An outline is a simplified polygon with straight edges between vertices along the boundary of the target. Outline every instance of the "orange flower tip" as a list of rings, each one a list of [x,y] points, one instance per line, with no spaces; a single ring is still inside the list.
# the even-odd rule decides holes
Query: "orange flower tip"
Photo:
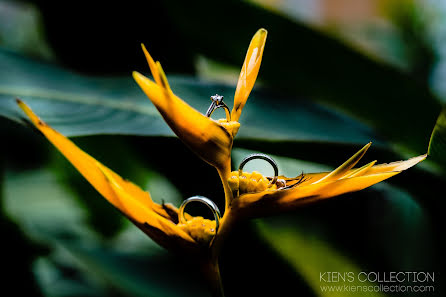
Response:
[[[34,125],[42,125],[40,126],[47,125],[47,124],[41,120],[38,116],[34,114],[30,107],[23,102],[23,101],[18,98],[16,98],[16,101],[18,105],[25,113],[29,118]]]
[[[144,92],[151,100],[156,97],[158,93],[162,87],[162,85],[159,85],[150,79],[136,71],[135,70],[132,74],[133,77],[136,82]]]
[[[16,102],[19,106],[19,107],[23,109],[27,106],[26,105],[21,99],[17,98],[15,98]]]
[[[372,144],[372,142],[367,143],[362,149],[361,149],[359,153],[362,153],[362,156],[365,154]]]
[[[256,34],[259,34],[259,37],[261,37],[262,41],[265,37],[266,39],[267,33],[268,33],[266,29],[262,28],[260,28],[257,32]]]
[[[266,38],[268,35],[268,31],[262,28],[263,29],[259,29],[254,36],[253,40],[255,43],[256,47],[262,47],[262,49],[265,45]],[[260,54],[260,53],[261,52],[257,53]]]
[[[399,171],[397,172],[403,171],[410,168],[423,161],[427,158],[427,154],[424,154],[419,156],[411,158],[404,162],[403,161],[401,166],[395,168],[394,171]]]
[[[140,73],[136,71],[134,71],[133,70],[132,75],[134,79],[139,85],[144,84],[148,82],[152,82],[151,80]]]
[[[133,70],[132,75],[135,80],[141,78],[139,77],[144,76],[137,71],[134,71]]]
[[[161,79],[162,87],[170,92],[171,92],[171,89],[167,79],[167,77],[162,67],[160,62],[158,61],[157,60],[156,65],[158,69],[159,73]]]
[[[363,158],[362,157],[370,147],[372,144],[372,142],[367,143],[357,154],[362,156],[359,158]]]
[[[313,184],[316,184],[324,182],[329,182],[327,181],[338,179],[347,174],[348,170],[349,170],[355,166],[364,155],[368,149],[371,145],[371,142],[367,144],[356,153],[350,158],[341,165],[331,172],[322,178],[314,182]]]
[[[144,54],[149,65],[152,71],[152,68],[155,62],[154,60],[146,48],[144,44],[141,43],[141,46]]]
[[[146,58],[149,64],[149,65],[154,62],[154,61],[150,54],[143,43],[141,43],[141,47]]]

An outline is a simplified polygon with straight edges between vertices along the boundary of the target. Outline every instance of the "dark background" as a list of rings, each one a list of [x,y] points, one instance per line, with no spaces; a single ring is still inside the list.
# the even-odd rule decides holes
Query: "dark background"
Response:
[[[139,46],[143,42],[156,60],[160,60],[168,75],[234,84],[250,39],[258,28],[265,27],[269,33],[258,84],[265,97],[283,107],[316,104],[368,128],[372,139],[378,143],[364,162],[376,159],[388,162],[425,153],[444,98],[438,76],[442,63],[442,46],[434,19],[426,16],[437,7],[426,7],[416,1],[390,1],[396,6],[378,9],[365,0],[361,9],[345,0],[336,7],[322,1],[319,21],[273,11],[249,2],[173,1],[108,2],[93,1],[57,2],[40,1],[28,2],[8,1],[1,4],[2,15],[19,16],[0,22],[3,29],[8,24],[24,25],[23,32],[36,30],[36,40],[25,36],[23,43],[12,43],[13,38],[20,29],[4,29],[0,39],[0,46],[6,51],[67,70],[83,77],[129,77],[133,69],[147,74],[148,68]],[[308,269],[349,269],[348,262],[365,271],[436,271],[435,296],[442,296],[443,225],[444,170],[418,167],[394,178],[383,186],[335,198],[279,216],[241,224],[228,242],[221,259],[221,268],[227,296],[300,294],[305,297],[320,294]],[[203,287],[190,263],[159,250],[139,238],[134,249],[125,250],[130,243],[118,236],[123,229],[133,228],[85,182],[75,170],[34,129],[0,116],[2,144],[2,201],[12,195],[11,184],[20,188],[19,175],[48,168],[56,178],[48,184],[49,189],[61,185],[86,213],[82,222],[95,236],[78,233],[76,221],[67,221],[68,227],[61,227],[57,219],[47,230],[23,213],[19,215],[7,207],[2,207],[1,228],[5,275],[2,281],[2,290],[30,296],[139,296],[173,296],[181,292],[185,295],[202,293]],[[217,174],[172,136],[148,136],[135,135],[71,135],[80,147],[121,174],[141,184],[147,177],[167,180],[183,198],[198,194],[213,197],[220,206],[224,204]],[[263,152],[332,168],[340,164],[362,146],[356,138],[348,140],[349,130],[345,141],[318,141],[312,138],[274,141],[265,137],[242,137],[236,141],[236,148]],[[22,13],[8,14],[11,6],[17,11],[37,15],[33,29],[26,28]],[[260,119],[274,127],[286,117]],[[325,267],[332,256],[347,261]],[[22,184],[32,195],[35,183]],[[203,71],[199,60],[203,58],[210,72]],[[275,230],[284,230],[286,236],[274,237]],[[324,254],[319,246],[325,247],[334,254]],[[276,245],[292,246],[284,252]],[[307,131],[304,123],[295,130]],[[288,6],[304,5],[288,1]],[[383,27],[376,19],[385,20]],[[39,217],[47,216],[46,208]],[[429,165],[438,166],[434,159]]]

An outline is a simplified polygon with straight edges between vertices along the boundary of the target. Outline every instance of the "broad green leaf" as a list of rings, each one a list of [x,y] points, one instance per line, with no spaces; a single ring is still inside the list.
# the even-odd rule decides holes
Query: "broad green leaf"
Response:
[[[441,167],[446,171],[446,108],[444,108],[438,118],[435,126],[432,133],[429,145],[428,155],[430,159],[434,161]]]
[[[93,297],[106,296],[108,292],[84,276],[69,278],[64,277],[64,274],[69,273],[69,268],[67,268],[66,258],[64,263],[58,263],[49,257],[40,257],[34,262],[33,269],[35,277],[44,296],[53,297],[66,297],[73,296],[71,297],[80,296]]]
[[[18,224],[28,237],[39,242],[45,242],[48,236],[52,234],[59,234],[70,233],[70,236],[78,237],[81,236],[85,238],[94,237],[93,233],[89,231],[85,223],[88,215],[86,211],[81,208],[73,193],[63,186],[57,176],[46,168],[45,170],[39,170],[27,171],[19,173],[8,172],[5,177],[4,188],[4,212],[13,219],[12,220]]]
[[[71,243],[62,243],[63,247],[73,256],[79,264],[80,268],[88,273],[92,273],[103,280],[112,288],[116,289],[123,294],[127,296],[154,296],[158,297],[183,296],[207,296],[206,286],[202,281],[201,276],[194,271],[184,259],[178,259],[163,251],[155,255],[147,256],[140,254],[120,252],[109,248],[103,245],[91,246],[84,246]]]
[[[391,66],[363,55],[337,40],[309,27],[285,17],[249,3],[232,0],[217,4],[205,0],[190,2],[171,0],[167,2],[173,20],[188,42],[189,49],[221,62],[241,67],[251,37],[261,26],[269,31],[259,76],[259,79],[277,91],[296,93],[341,109],[372,126],[389,140],[421,154],[425,152],[429,135],[437,114],[441,107],[439,102],[431,93],[426,82],[420,82]],[[282,105],[288,106],[289,101],[281,101]],[[231,21],[222,21],[229,17]]]
[[[34,244],[27,238],[18,225],[13,222],[3,211],[3,205],[0,208],[0,233],[4,239],[4,243],[1,248],[1,251],[4,256],[2,260],[3,267],[7,267],[7,273],[4,273],[2,277],[2,288],[3,292],[13,292],[19,296],[32,296],[39,297],[41,296],[39,288],[34,278],[31,270],[33,261],[40,255],[45,252],[41,245]],[[1,196],[3,196],[3,191],[0,190],[0,202],[3,204],[3,200]],[[26,285],[17,286],[17,280]],[[0,187],[2,183],[0,176]]]
[[[361,292],[328,292],[321,286],[366,285],[357,279],[358,273],[362,271],[435,271],[441,267],[435,261],[439,255],[435,247],[436,242],[428,215],[411,196],[397,188],[382,184],[368,190],[346,195],[306,208],[286,216],[257,220],[256,225],[260,233],[265,239],[295,270],[310,286],[318,296],[370,296]],[[353,272],[355,278],[330,283],[320,278],[320,274],[325,272]]]
[[[54,54],[48,44],[46,38],[41,15],[39,11],[33,3],[11,2],[0,2],[0,42],[1,46],[6,47],[12,50],[32,56],[36,56],[48,60],[54,57]]]
[[[441,180],[432,176],[424,181],[418,180],[427,174],[420,170],[411,170],[410,173],[403,173],[399,176],[359,192],[344,195],[320,202],[298,210],[289,215],[259,220],[262,226],[274,228],[268,232],[262,229],[260,233],[281,254],[286,247],[286,238],[297,241],[288,248],[285,258],[288,262],[292,259],[299,261],[296,265],[303,269],[307,266],[319,269],[320,263],[312,263],[317,258],[341,266],[340,259],[332,261],[330,252],[326,255],[316,246],[309,256],[305,251],[313,249],[313,238],[317,245],[325,243],[337,255],[349,256],[348,261],[359,263],[362,270],[416,270],[433,271],[440,268],[434,259],[439,256],[436,247],[439,241],[435,235],[441,234],[441,213],[437,209],[443,207],[434,194],[425,191],[427,183],[435,189]],[[288,176],[296,176],[302,171],[306,173],[325,171],[331,168],[321,164],[271,155],[278,162],[279,173]],[[256,170],[266,174],[271,174],[272,170],[267,162],[258,160],[245,166],[246,171]],[[236,168],[242,159],[254,151],[234,148],[233,157]],[[309,271],[299,271],[301,276],[307,279]],[[297,244],[304,239],[303,248]],[[418,189],[423,184],[424,192]],[[395,182],[399,186],[389,186]],[[360,161],[364,164],[369,161]],[[288,232],[290,236],[284,236]]]
[[[41,261],[35,263],[35,272],[39,275],[38,282],[49,296],[71,296],[61,294],[60,290],[70,288],[71,292],[85,292],[82,294],[99,294],[104,288],[118,290],[123,296],[151,296],[162,297],[183,295],[206,296],[206,286],[201,284],[201,280],[183,260],[177,260],[129,222],[125,229],[112,240],[103,243],[86,223],[89,215],[95,215],[80,206],[73,192],[63,185],[61,178],[51,170],[41,169],[26,172],[6,174],[4,189],[4,210],[20,227],[29,238],[49,248],[51,253]],[[148,185],[157,192],[168,186],[160,175],[161,185]],[[48,280],[57,278],[58,287],[47,288]],[[94,283],[76,280],[78,274],[84,279],[94,279]],[[77,273],[65,275],[63,271],[67,269]],[[171,188],[168,192],[176,194]]]
[[[107,78],[87,77],[66,71],[56,66],[35,62],[0,50],[0,115],[19,121],[24,116],[17,107],[14,98],[19,97],[28,104],[42,119],[65,135],[70,136],[101,134],[124,134],[150,136],[172,136],[173,134],[150,102],[130,77]],[[308,101],[288,97],[284,98],[275,93],[255,92],[243,112],[241,120],[243,126],[237,138],[241,139],[307,141],[322,141],[356,143],[366,143],[371,140],[379,141],[376,135],[366,126],[344,115]],[[209,97],[216,93],[226,95],[229,106],[236,88],[225,85],[208,83],[189,77],[171,77],[170,82],[174,92],[198,110],[205,112],[210,103]]]
[[[339,296],[364,296],[364,295],[376,297],[386,295],[376,292],[352,292],[347,290],[343,290],[344,286],[348,287],[352,286],[357,287],[368,286],[373,285],[369,282],[361,282],[356,278],[361,271],[361,269],[347,257],[333,249],[330,245],[311,236],[306,236],[301,233],[298,228],[290,226],[287,227],[275,228],[259,223],[258,227],[264,237],[272,244],[273,248],[287,260],[309,285],[317,296],[328,296],[332,297]],[[338,278],[333,281],[330,275],[332,273],[345,278],[341,280]]]
[[[287,216],[258,220],[256,225],[260,233],[266,240],[307,282],[318,296],[361,296],[368,295],[360,292],[356,293],[342,292],[329,294],[321,290],[320,286],[329,285],[360,285],[365,283],[345,281],[330,283],[320,280],[320,273],[331,271],[338,272],[354,272],[355,278],[360,271],[436,271],[441,268],[436,259],[440,256],[441,251],[436,250],[437,238],[428,212],[406,192],[398,188],[381,183],[372,188],[355,193],[341,196],[297,211]]]

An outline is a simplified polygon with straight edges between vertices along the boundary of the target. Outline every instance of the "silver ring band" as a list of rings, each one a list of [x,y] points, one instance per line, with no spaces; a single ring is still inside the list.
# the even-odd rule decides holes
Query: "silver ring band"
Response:
[[[225,109],[226,117],[227,121],[230,121],[231,119],[231,114],[229,108],[223,101],[223,97],[217,94],[213,96],[211,96],[211,100],[212,102],[207,111],[205,115],[206,117],[210,117],[215,110],[222,107],[223,108]]]
[[[274,171],[274,176],[270,183],[271,184],[275,184],[278,178],[278,166],[276,162],[272,158],[265,154],[255,153],[257,154],[253,154],[249,155],[243,159],[239,166],[239,176],[242,176],[243,171],[243,167],[250,161],[256,159],[261,159],[266,161],[273,167]]]
[[[225,109],[226,117],[229,122],[231,117],[230,115],[230,111],[229,108],[225,103],[221,102],[221,103],[217,105],[215,101],[213,101],[210,106],[208,110],[205,115],[208,117],[210,117],[215,110],[222,107]]]
[[[201,196],[193,196],[183,201],[179,208],[178,218],[180,223],[185,224],[186,224],[187,221],[184,216],[184,210],[187,204],[191,202],[196,201],[200,202],[204,204],[210,208],[214,216],[214,218],[216,222],[216,231],[218,230],[219,226],[219,220],[221,219],[221,215],[219,210],[216,204],[211,200],[205,197]]]

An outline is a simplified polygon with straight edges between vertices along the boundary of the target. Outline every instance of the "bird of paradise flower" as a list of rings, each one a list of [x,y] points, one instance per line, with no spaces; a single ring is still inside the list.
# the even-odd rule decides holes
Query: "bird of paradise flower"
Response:
[[[186,203],[178,208],[169,203],[157,204],[152,200],[150,194],[131,182],[124,179],[83,151],[72,142],[45,123],[22,101],[17,99],[18,104],[38,130],[60,151],[98,192],[139,228],[159,244],[174,252],[192,255],[198,258],[210,283],[213,296],[224,296],[218,264],[218,257],[224,240],[235,224],[240,220],[290,210],[304,204],[364,189],[400,173],[425,159],[426,154],[408,160],[376,165],[374,161],[358,168],[353,168],[363,156],[371,144],[367,144],[348,160],[331,172],[313,173],[302,174],[291,178],[280,176],[276,172],[274,177],[266,177],[258,172],[245,173],[240,165],[239,170],[231,171],[231,152],[234,138],[240,127],[239,119],[259,72],[267,35],[266,29],[260,29],[254,36],[250,44],[241,70],[234,97],[234,103],[231,113],[220,95],[212,96],[212,103],[206,114],[198,112],[173,93],[160,63],[154,61],[144,46],[142,48],[148,62],[154,81],[137,72],[133,72],[134,79],[154,104],[169,126],[184,143],[201,158],[215,168],[219,174],[225,194],[225,208],[222,216],[211,200],[201,197],[196,197],[186,202],[197,201],[205,203],[214,211],[215,221],[189,215],[184,210]],[[225,108],[227,118],[216,120],[211,118],[212,112],[219,107]],[[242,165],[254,158],[260,158],[270,162],[277,172],[277,167],[270,157],[258,154],[247,158]]]

